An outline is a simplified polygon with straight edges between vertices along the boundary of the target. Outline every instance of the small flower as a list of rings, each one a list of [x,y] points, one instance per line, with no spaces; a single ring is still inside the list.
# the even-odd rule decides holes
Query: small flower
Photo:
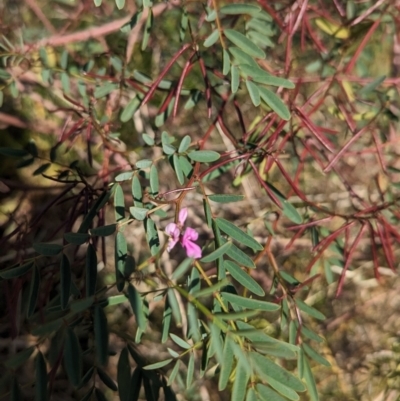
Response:
[[[183,226],[188,214],[187,207],[180,210],[178,218],[178,224],[173,223],[169,223],[166,227],[165,231],[170,237],[168,243],[167,250],[168,252],[175,247],[175,246],[179,241],[184,248],[188,257],[193,258],[201,258],[202,254],[201,249],[198,245],[194,243],[198,238],[198,233],[193,228],[187,227],[182,234]]]

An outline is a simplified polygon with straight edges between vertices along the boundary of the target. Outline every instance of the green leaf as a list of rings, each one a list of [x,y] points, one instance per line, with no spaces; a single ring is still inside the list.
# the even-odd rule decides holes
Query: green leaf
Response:
[[[220,158],[220,154],[218,152],[207,150],[200,150],[196,151],[193,151],[189,153],[188,152],[188,157],[192,160],[198,162],[203,162],[203,163],[216,161]]]
[[[32,330],[32,335],[38,336],[42,336],[47,335],[54,332],[58,330],[63,322],[63,320],[61,319],[57,319],[47,323],[39,325]]]
[[[134,114],[138,109],[141,103],[141,99],[137,96],[134,97],[134,98],[130,100],[123,110],[120,117],[121,122],[127,122],[132,119],[132,118]]]
[[[228,4],[221,7],[219,11],[224,14],[231,15],[237,15],[248,14],[252,16],[257,17],[261,10],[261,7],[255,5],[247,4],[235,3],[237,4]]]
[[[22,399],[23,399],[21,390],[16,377],[15,375],[12,380],[10,395],[10,397],[9,401],[19,401]]]
[[[125,0],[115,0],[116,5],[119,10],[123,9],[125,5]]]
[[[384,75],[379,77],[370,83],[366,85],[360,90],[358,91],[358,95],[363,96],[368,94],[373,91],[385,81],[386,77],[386,75]]]
[[[150,250],[152,256],[154,256],[158,254],[160,250],[160,242],[158,234],[157,228],[154,222],[151,218],[147,218],[143,221],[145,222],[146,237]]]
[[[280,305],[269,302],[242,297],[241,296],[225,292],[222,293],[224,300],[229,302],[232,304],[237,305],[244,308],[251,309],[262,310],[270,312],[276,311],[280,309]]]
[[[241,33],[232,29],[225,29],[224,34],[227,38],[229,40],[243,51],[251,56],[263,59],[266,57],[265,52],[256,45],[249,39]]]
[[[282,397],[277,393],[270,388],[262,384],[257,384],[256,387],[260,397],[262,401],[286,401],[286,399]]]
[[[192,348],[191,345],[176,335],[172,333],[170,333],[170,336],[173,341],[179,346],[182,348],[187,350],[188,349]]]
[[[154,197],[158,195],[159,189],[159,185],[158,172],[156,166],[153,164],[150,169],[150,183],[151,195]]]
[[[286,121],[290,119],[290,113],[287,107],[279,97],[273,92],[268,89],[259,86],[259,90],[260,94],[261,97],[264,101],[273,111],[277,113],[279,117]]]
[[[171,288],[169,288],[167,293],[168,299],[169,304],[171,308],[173,316],[177,326],[180,327],[182,326],[182,319],[179,305],[175,294],[175,290]]]
[[[300,398],[298,394],[292,389],[284,384],[276,380],[269,376],[268,380],[268,384],[279,393],[286,397],[287,398],[293,401],[298,401]]]
[[[234,244],[232,244],[232,246],[228,249],[229,250],[225,253],[238,264],[241,266],[244,266],[250,268],[255,268],[255,265],[252,259],[245,253],[241,250]]]
[[[98,375],[102,382],[109,388],[113,391],[118,391],[118,388],[114,382],[108,375],[106,372],[99,367],[96,367]]]
[[[137,168],[142,169],[150,167],[153,163],[153,160],[143,159],[136,162],[136,166]]]
[[[250,357],[253,362],[253,366],[260,376],[260,377],[268,382],[269,377],[287,386],[296,391],[300,392],[305,391],[305,387],[301,380],[283,368],[279,365],[275,363],[270,359],[256,352],[250,352]]]
[[[117,222],[122,221],[125,217],[125,205],[124,194],[122,188],[119,184],[115,184],[114,200],[115,218]]]
[[[180,29],[179,31],[180,41],[183,42],[185,38],[185,34],[187,30],[188,24],[188,14],[186,8],[182,7],[182,13],[180,23]]]
[[[229,236],[244,245],[251,248],[255,251],[259,250],[263,250],[262,245],[257,242],[254,238],[247,234],[230,222],[222,218],[216,218],[215,221],[218,227]]]
[[[90,238],[89,234],[85,233],[75,233],[71,232],[69,233],[65,233],[64,235],[64,239],[69,243],[76,245],[80,245],[86,243],[89,239]]]
[[[187,372],[186,383],[186,387],[188,390],[191,386],[193,381],[194,372],[195,356],[195,355],[192,351],[190,354],[190,355]]]
[[[6,270],[0,271],[0,276],[4,279],[11,279],[22,276],[23,275],[29,271],[34,265],[35,264],[31,261],[28,262],[14,268]]]
[[[109,339],[107,319],[102,306],[96,305],[94,309],[94,322],[95,344],[96,356],[101,365],[106,365],[108,358],[108,345]]]
[[[291,203],[287,201],[283,194],[276,188],[271,184],[267,181],[266,184],[271,190],[279,200],[282,206],[282,211],[285,216],[292,221],[297,224],[301,224],[303,221],[302,217],[300,215],[297,210]]]
[[[154,146],[155,142],[153,138],[148,135],[147,133],[143,133],[142,136],[143,141],[149,146]]]
[[[115,90],[119,88],[119,84],[114,83],[110,82],[104,82],[100,85],[102,86],[97,87],[94,92],[94,97],[97,99],[99,99],[106,96]]]
[[[8,359],[4,362],[3,362],[5,367],[9,369],[16,369],[26,362],[29,359],[36,348],[36,346],[32,346],[24,350],[19,352]]]
[[[327,360],[311,347],[308,344],[304,343],[303,342],[302,347],[307,355],[315,361],[320,364],[327,367],[331,367],[331,365]]]
[[[232,345],[233,340],[230,335],[226,335],[222,356],[222,362],[219,376],[218,387],[219,391],[223,391],[227,385],[233,368],[234,356]]]
[[[235,94],[238,90],[240,82],[239,76],[239,72],[238,68],[234,65],[232,65],[231,68],[231,92]]]
[[[241,71],[251,78],[254,81],[263,84],[291,89],[292,89],[296,86],[290,81],[279,77],[276,77],[263,70],[258,66],[251,65],[247,64],[242,64],[238,67],[240,67]]]
[[[172,317],[172,310],[170,306],[167,298],[165,302],[163,314],[162,325],[162,330],[161,343],[165,343],[168,340],[170,328]]]
[[[173,163],[175,172],[178,180],[181,185],[185,184],[184,183],[184,176],[180,163],[180,159],[179,161],[180,156],[178,154],[174,153],[173,156]]]
[[[186,135],[181,141],[178,150],[179,153],[183,153],[186,152],[189,147],[191,143],[191,137],[188,135]]]
[[[86,281],[85,279],[86,287],[86,297],[90,297],[94,295],[96,291],[97,275],[97,268],[98,268],[96,251],[93,245],[89,244],[87,248],[86,257],[85,270],[86,268]]]
[[[51,165],[51,163],[47,163],[43,164],[35,170],[32,174],[34,176],[40,175],[41,174],[45,172]]]
[[[239,48],[237,47],[229,47],[228,49],[231,54],[233,55],[235,63],[242,65],[243,64],[247,64],[253,67],[254,68],[258,69],[260,68],[257,62],[250,56]]]
[[[35,379],[36,384],[35,385],[35,401],[45,401],[48,399],[47,390],[47,380],[48,382],[47,374],[46,363],[44,359],[43,354],[39,351],[36,358],[35,368],[36,372]]]
[[[212,195],[208,195],[207,198],[212,201],[214,202],[221,203],[225,203],[236,202],[241,201],[245,199],[244,195],[223,194],[222,194],[216,194]]]
[[[117,285],[117,289],[121,292],[124,288],[125,280],[124,276],[126,259],[127,255],[127,245],[126,240],[124,236],[121,232],[118,232],[115,238],[115,269]]]
[[[306,357],[303,354],[302,363],[303,377],[306,383],[308,389],[308,393],[310,397],[311,401],[319,401],[319,398],[315,380],[308,361]]]
[[[209,47],[215,44],[217,41],[219,37],[219,33],[218,29],[216,29],[206,38],[203,44],[204,47]]]
[[[173,358],[169,358],[169,359],[148,365],[143,367],[144,370],[152,370],[161,368],[167,365],[172,361],[173,361]]]
[[[323,314],[316,309],[306,304],[306,303],[299,299],[295,299],[295,302],[296,304],[299,308],[301,310],[305,313],[319,320],[325,320],[326,318]]]
[[[247,385],[250,378],[250,373],[244,364],[239,361],[237,366],[236,371],[234,382],[232,390],[232,400],[237,401],[243,401],[245,397],[247,389]]]
[[[69,261],[66,255],[64,253],[61,258],[60,271],[60,287],[61,305],[62,309],[66,309],[68,305],[69,299],[71,292],[71,284],[72,280],[71,275],[71,270]]]
[[[116,229],[116,224],[109,224],[111,225],[101,226],[96,228],[90,229],[90,234],[93,236],[100,236],[102,237],[109,236],[115,233]]]
[[[238,281],[242,285],[250,291],[257,295],[262,296],[266,295],[263,289],[251,276],[241,269],[235,262],[228,260],[224,261],[224,266],[234,279]]]
[[[179,280],[193,264],[193,259],[191,258],[187,258],[183,260],[174,271],[171,276],[171,280]]]
[[[136,401],[139,399],[139,395],[141,386],[142,378],[142,369],[138,367],[137,366],[133,373],[131,379],[130,388],[130,392],[129,401]]]
[[[148,8],[148,13],[146,21],[143,32],[141,48],[143,52],[147,47],[150,36],[151,31],[153,24],[154,19],[153,14],[152,8]]]
[[[205,263],[211,262],[217,259],[225,254],[228,250],[232,244],[231,242],[226,242],[225,244],[220,247],[216,249],[208,255],[199,260],[202,262]]]
[[[132,216],[137,220],[142,221],[146,218],[147,214],[150,211],[146,208],[140,207],[130,207],[129,209]]]
[[[246,80],[246,85],[251,99],[254,106],[257,107],[259,106],[261,102],[259,90],[258,91],[258,86],[251,81],[250,80]]]
[[[39,290],[40,284],[40,273],[36,265],[35,264],[32,274],[30,285],[29,296],[28,300],[27,317],[29,318],[32,316],[35,310],[38,297]]]
[[[257,395],[253,387],[250,387],[247,392],[246,399],[246,401],[256,401],[258,400]]]
[[[44,256],[55,256],[59,254],[63,249],[63,246],[58,244],[42,243],[34,243],[33,246],[34,250],[38,253]]]
[[[229,73],[231,64],[230,61],[230,59],[228,51],[225,49],[223,49],[223,65],[222,72],[225,77],[228,73]]]
[[[82,376],[82,351],[77,337],[73,330],[69,326],[66,331],[65,345],[64,352],[64,361],[66,372],[70,382],[74,387],[78,387],[80,385]]]
[[[117,380],[119,392],[120,401],[129,401],[129,390],[131,378],[131,369],[129,359],[129,353],[126,347],[122,349],[119,358],[117,368]]]
[[[144,332],[146,328],[147,324],[147,320],[146,316],[144,312],[143,302],[142,298],[140,294],[132,284],[129,284],[128,289],[128,298],[135,316],[137,325],[140,330]]]
[[[175,379],[179,371],[180,364],[180,360],[178,359],[172,371],[171,372],[167,382],[168,387],[169,386],[171,386]]]

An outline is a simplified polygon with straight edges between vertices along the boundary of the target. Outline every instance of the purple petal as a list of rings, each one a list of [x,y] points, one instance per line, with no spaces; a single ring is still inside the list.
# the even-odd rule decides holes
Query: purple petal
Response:
[[[177,235],[179,238],[179,230],[178,226],[174,223],[170,223],[166,226],[165,230],[166,234],[175,238]]]
[[[198,245],[194,243],[189,240],[184,241],[182,238],[182,246],[185,248],[187,256],[191,258],[197,259],[202,257],[202,253],[201,249]]]
[[[180,210],[179,215],[179,221],[180,225],[183,225],[185,221],[187,218],[188,212],[187,208],[184,208]]]

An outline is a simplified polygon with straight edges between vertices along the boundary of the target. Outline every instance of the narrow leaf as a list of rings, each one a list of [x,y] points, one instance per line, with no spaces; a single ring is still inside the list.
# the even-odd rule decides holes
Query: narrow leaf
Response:
[[[273,111],[277,113],[279,117],[286,121],[290,119],[290,113],[287,107],[279,97],[273,92],[268,89],[259,86],[259,92],[261,97],[264,101]]]
[[[86,297],[90,297],[94,295],[96,290],[97,276],[97,258],[96,251],[92,244],[89,244],[87,249],[86,256],[86,261],[85,265],[86,273]]]
[[[96,355],[98,360],[100,364],[105,365],[107,361],[108,357],[108,346],[109,338],[107,320],[106,316],[102,307],[98,305],[95,306],[94,319],[94,329],[95,337]]]
[[[238,281],[242,285],[255,294],[263,297],[265,293],[262,287],[247,273],[239,266],[235,262],[228,260],[224,261],[224,266],[234,279]]]
[[[208,255],[199,260],[202,262],[205,263],[211,262],[217,259],[222,256],[228,251],[232,244],[231,242],[226,242],[225,244],[220,247],[216,249]]]
[[[72,282],[71,274],[71,270],[69,261],[66,255],[63,253],[60,266],[60,282],[61,294],[60,292],[61,300],[61,305],[62,309],[66,309],[68,305],[69,299],[71,292],[71,280]]]
[[[198,162],[204,162],[202,163],[208,162],[212,162],[217,160],[220,158],[220,154],[218,152],[207,150],[199,150],[197,151],[193,151],[188,153],[188,157],[192,160]]]
[[[242,50],[251,56],[263,59],[266,57],[265,52],[256,45],[249,39],[241,33],[232,29],[225,29],[224,32],[225,35],[228,39]]]
[[[78,387],[80,385],[82,376],[82,353],[78,338],[72,329],[69,326],[66,331],[66,335],[64,353],[64,362],[67,375],[70,381],[74,387]]]
[[[235,305],[240,306],[244,308],[262,310],[270,312],[280,310],[280,305],[272,303],[269,302],[242,297],[241,296],[225,292],[222,292],[223,299]]]

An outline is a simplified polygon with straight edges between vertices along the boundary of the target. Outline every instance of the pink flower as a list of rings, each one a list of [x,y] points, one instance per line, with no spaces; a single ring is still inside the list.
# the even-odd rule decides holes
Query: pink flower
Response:
[[[175,246],[179,241],[184,248],[188,257],[193,258],[201,258],[202,254],[201,248],[192,241],[198,240],[198,233],[193,228],[187,227],[182,234],[183,226],[188,214],[187,207],[180,210],[178,218],[178,224],[173,223],[169,223],[166,227],[165,231],[170,237],[168,243],[167,250],[168,252],[175,247]]]

